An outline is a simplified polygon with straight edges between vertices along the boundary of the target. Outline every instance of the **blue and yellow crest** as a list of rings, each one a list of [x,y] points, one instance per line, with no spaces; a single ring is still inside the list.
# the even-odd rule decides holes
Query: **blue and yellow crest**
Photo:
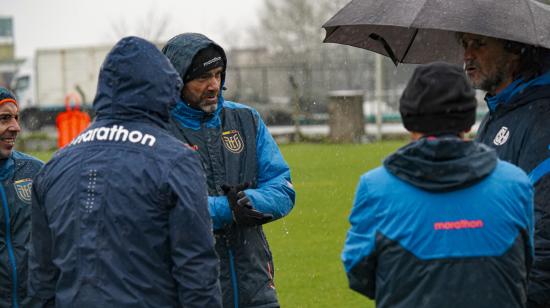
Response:
[[[26,178],[28,179],[23,179],[15,181],[14,184],[15,190],[19,199],[28,204],[32,203],[31,202],[31,198],[32,180],[31,178]]]
[[[241,152],[244,148],[244,142],[240,135],[239,131],[235,130],[229,130],[231,131],[226,131],[222,133],[222,140],[225,147],[227,149],[231,152],[237,154]]]

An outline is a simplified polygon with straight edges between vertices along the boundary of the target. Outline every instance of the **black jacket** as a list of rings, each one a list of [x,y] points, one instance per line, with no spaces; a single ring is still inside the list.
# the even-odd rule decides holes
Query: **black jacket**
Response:
[[[539,303],[550,302],[550,85],[540,85],[527,88],[511,97],[508,101],[497,104],[493,111],[489,112],[482,122],[478,131],[477,140],[495,149],[500,159],[509,162],[518,166],[528,174],[535,188],[535,260],[530,274],[529,293],[529,299]]]
[[[94,109],[97,115],[95,122],[69,145],[54,156],[37,176],[33,189],[32,242],[30,257],[30,293],[43,304],[54,301],[57,307],[221,307],[221,297],[218,279],[218,262],[214,247],[211,221],[208,214],[206,181],[197,154],[167,132],[169,110],[179,94],[181,81],[167,59],[151,44],[139,38],[131,37],[120,41],[108,55],[102,67]]]

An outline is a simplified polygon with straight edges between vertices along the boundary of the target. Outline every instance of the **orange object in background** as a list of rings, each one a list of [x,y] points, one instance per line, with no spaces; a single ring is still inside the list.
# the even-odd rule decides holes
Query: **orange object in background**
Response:
[[[58,147],[61,148],[72,141],[77,136],[90,124],[90,116],[86,113],[80,110],[80,96],[74,93],[69,93],[65,98],[66,111],[59,113],[56,118],[56,123],[58,134]],[[71,102],[74,102],[74,108],[71,107]]]

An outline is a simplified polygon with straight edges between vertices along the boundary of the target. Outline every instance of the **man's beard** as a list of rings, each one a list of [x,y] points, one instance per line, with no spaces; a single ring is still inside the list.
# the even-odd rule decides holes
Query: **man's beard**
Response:
[[[475,88],[480,89],[489,93],[494,94],[497,88],[507,79],[508,75],[508,69],[509,65],[503,65],[497,67],[495,73],[480,81],[479,85],[474,85]]]
[[[512,64],[509,58],[503,55],[501,55],[495,62],[500,64],[496,66],[496,70],[491,74],[487,74],[485,78],[481,78],[478,82],[474,83],[472,80],[472,84],[475,89],[479,89],[487,92],[494,96],[496,91],[510,76],[510,69]],[[474,61],[468,65],[473,65],[479,70],[481,65],[476,61]]]

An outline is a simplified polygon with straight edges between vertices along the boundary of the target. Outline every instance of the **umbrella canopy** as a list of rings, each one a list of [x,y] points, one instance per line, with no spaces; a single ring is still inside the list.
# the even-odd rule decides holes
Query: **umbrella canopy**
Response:
[[[327,30],[324,42],[349,45],[373,51],[391,58],[394,63],[425,63],[439,60],[456,63],[462,63],[462,50],[455,32],[464,32],[505,39],[543,47],[550,48],[550,0],[400,0],[396,1],[382,0],[353,0],[322,26]]]

